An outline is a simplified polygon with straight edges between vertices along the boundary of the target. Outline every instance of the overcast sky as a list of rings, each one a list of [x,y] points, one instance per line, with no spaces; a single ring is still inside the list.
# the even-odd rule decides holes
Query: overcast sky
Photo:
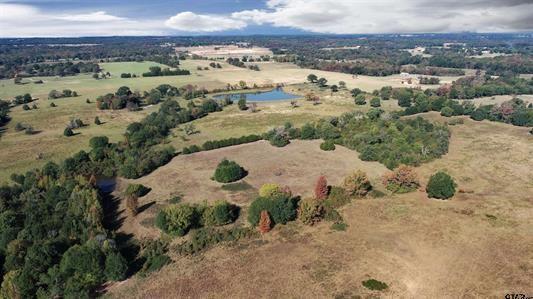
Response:
[[[370,33],[414,33],[437,32],[508,32],[533,31],[533,0],[254,0],[126,0],[42,0],[10,1],[0,0],[0,37],[67,36],[148,35],[286,34],[291,33],[332,33],[347,34]]]

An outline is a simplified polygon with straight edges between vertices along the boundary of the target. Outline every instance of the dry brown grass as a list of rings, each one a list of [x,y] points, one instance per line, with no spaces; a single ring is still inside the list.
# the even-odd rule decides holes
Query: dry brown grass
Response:
[[[533,136],[528,135],[527,129],[493,122],[475,122],[465,118],[465,124],[451,127],[452,135],[449,154],[440,159],[417,168],[418,175],[424,179],[437,170],[445,169],[455,178],[460,188],[473,193],[459,193],[450,201],[428,200],[423,192],[354,201],[340,211],[349,227],[344,233],[331,231],[327,222],[310,228],[296,223],[276,227],[273,232],[258,240],[243,242],[231,247],[220,246],[193,258],[175,258],[176,262],[145,279],[135,277],[110,288],[108,296],[116,298],[287,298],[376,297],[426,298],[501,297],[508,293],[533,293],[533,171]],[[364,169],[374,179],[386,170],[379,164],[358,161],[356,153],[340,147],[332,153],[317,152],[317,142],[296,142],[281,150],[259,142],[251,144],[177,158],[151,175],[138,181],[154,187],[153,200],[163,199],[172,189],[185,193],[185,201],[231,197],[220,190],[217,184],[208,180],[214,166],[223,156],[236,160],[251,172],[245,180],[255,187],[271,181],[289,185],[298,193],[307,194],[311,192],[313,179],[320,173],[325,173],[333,184],[338,183],[343,175],[356,168]],[[360,282],[372,278],[388,283],[389,289],[381,293],[365,289]],[[435,112],[425,116],[436,121],[446,121]],[[277,167],[286,171],[279,177],[271,173]]]

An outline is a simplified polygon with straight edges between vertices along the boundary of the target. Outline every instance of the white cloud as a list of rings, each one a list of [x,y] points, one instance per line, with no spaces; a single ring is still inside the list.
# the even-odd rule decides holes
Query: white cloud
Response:
[[[372,1],[356,0],[268,0],[266,10],[249,10],[233,13],[231,17],[253,23],[271,25],[277,27],[290,27],[318,33],[328,33],[351,34],[359,33],[434,32],[487,31],[502,31],[529,30],[533,29],[533,19],[531,15],[533,8],[533,0],[488,0],[484,1],[474,0],[444,0],[440,1],[426,0],[376,0]]]
[[[533,0],[342,0],[267,0],[265,9],[236,11],[229,15],[208,15],[191,12],[181,12],[167,19],[134,19],[110,14],[102,10],[90,11],[42,11],[30,5],[4,3],[0,2],[0,37],[67,36],[145,35],[164,35],[187,32],[206,33],[243,29],[252,24],[292,28],[318,33],[354,34],[359,33],[399,33],[476,31],[481,32],[533,31]]]
[[[163,20],[134,20],[108,14],[104,11],[100,11],[84,13],[62,13],[54,14],[41,11],[31,5],[9,4],[0,3],[0,37],[59,37],[66,36],[70,37],[87,36],[138,35],[163,35],[168,33],[163,24]]]
[[[213,32],[245,28],[248,24],[242,20],[241,20],[219,15],[203,15],[192,13],[194,12],[182,12],[168,19],[165,23],[166,26],[175,30],[193,32]]]
[[[57,17],[57,19],[62,20],[80,22],[101,22],[118,21],[127,20],[124,18],[115,16],[107,14],[105,11],[99,11],[95,12],[86,14],[80,14],[66,15]]]

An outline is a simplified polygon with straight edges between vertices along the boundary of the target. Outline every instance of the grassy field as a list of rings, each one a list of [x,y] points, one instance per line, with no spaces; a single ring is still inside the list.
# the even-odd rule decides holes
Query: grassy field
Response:
[[[192,84],[208,88],[224,88],[227,83],[236,84],[242,79],[252,84],[304,82],[309,71],[300,69],[287,64],[265,63],[262,71],[258,72],[236,67],[223,63],[223,69],[197,71],[197,65],[208,65],[208,61],[187,60],[183,62],[182,68],[191,70],[192,76],[177,76],[123,79],[119,77],[122,72],[141,72],[158,63],[147,62],[141,63],[135,62],[107,63],[101,64],[102,68],[112,74],[112,78],[96,80],[89,75],[59,78],[53,77],[32,78],[31,80],[43,79],[44,84],[33,84],[15,85],[12,80],[0,80],[0,98],[6,99],[28,92],[32,94],[39,109],[35,110],[25,111],[19,106],[12,109],[10,113],[12,120],[6,127],[0,138],[0,160],[3,166],[0,172],[0,182],[6,182],[12,172],[23,172],[40,166],[49,160],[59,161],[80,150],[88,148],[88,141],[92,136],[107,135],[113,141],[118,141],[129,123],[140,120],[147,114],[157,110],[157,105],[139,112],[97,110],[95,103],[96,97],[116,90],[121,86],[127,85],[134,90],[145,91],[162,84],[170,84],[176,86]],[[179,149],[185,145],[201,143],[210,140],[263,132],[276,125],[282,125],[289,120],[297,125],[326,116],[336,116],[355,109],[348,90],[333,94],[326,90],[321,91],[314,86],[305,84],[286,88],[303,96],[308,91],[313,91],[321,96],[323,104],[315,106],[300,99],[300,107],[293,109],[288,102],[266,103],[259,103],[260,112],[254,113],[239,111],[235,106],[229,107],[223,112],[213,114],[193,123],[201,133],[186,137],[178,128],[168,142]],[[62,135],[66,124],[73,118],[79,118],[90,125],[77,131],[82,133],[68,139]],[[62,90],[67,88],[76,91],[81,95],[75,98],[58,99],[51,101],[46,98],[51,89]],[[38,133],[30,136],[13,129],[18,122],[32,126]],[[105,124],[98,127],[92,123],[97,115]],[[383,85],[387,83],[383,78],[376,78],[374,84]],[[383,104],[392,109],[396,106],[394,100]],[[343,79],[345,74],[330,73]],[[58,107],[49,107],[53,101]],[[360,107],[358,109],[366,110],[370,107]],[[91,100],[90,104],[86,104],[86,99]]]
[[[293,297],[297,298],[408,297],[497,297],[517,291],[531,293],[531,270],[533,266],[533,197],[533,162],[530,158],[533,151],[533,136],[527,134],[527,129],[489,121],[475,122],[465,118],[464,125],[453,126],[449,153],[442,158],[416,168],[422,183],[426,183],[429,175],[438,170],[445,170],[452,175],[462,191],[449,201],[431,200],[421,191],[400,195],[354,201],[340,211],[349,227],[343,232],[333,231],[327,222],[311,227],[295,223],[277,226],[273,232],[255,240],[241,242],[234,246],[219,246],[197,256],[182,259],[174,255],[175,262],[146,278],[134,277],[110,287],[107,296],[111,298],[206,298]],[[156,237],[159,233],[145,221],[170,195],[182,195],[184,201],[194,202],[224,198],[246,206],[257,187],[266,182],[277,182],[292,187],[295,192],[307,196],[312,192],[314,180],[320,174],[326,174],[332,184],[338,184],[342,176],[355,169],[365,170],[379,190],[379,177],[387,171],[381,164],[359,161],[356,152],[340,147],[329,153],[320,150],[317,142],[298,141],[284,148],[273,148],[266,141],[177,157],[170,163],[138,181],[154,188],[141,204],[155,201],[159,203],[134,218],[125,218],[124,232]],[[251,173],[244,180],[251,190],[231,192],[222,190],[220,185],[209,180],[214,166],[223,157],[237,160]],[[386,282],[390,288],[382,292],[370,291],[362,286],[360,282],[372,278]],[[433,121],[447,121],[436,113],[429,113],[424,116]]]

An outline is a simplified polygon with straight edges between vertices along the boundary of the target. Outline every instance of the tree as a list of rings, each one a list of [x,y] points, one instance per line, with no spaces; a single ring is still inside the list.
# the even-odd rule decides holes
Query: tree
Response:
[[[358,96],[360,94],[364,93],[361,89],[357,88],[355,88],[351,90],[352,97],[354,97],[354,98]]]
[[[338,86],[336,85],[332,85],[330,88],[332,92],[338,92]]]
[[[233,182],[239,180],[244,177],[246,173],[242,167],[238,164],[236,162],[225,159],[223,159],[218,165],[215,171],[213,178],[216,181],[222,183],[228,183]]]
[[[311,83],[316,83],[318,78],[317,77],[317,76],[313,74],[310,74],[307,76],[307,80]]]
[[[105,263],[104,274],[107,280],[112,281],[118,281],[122,280],[126,277],[126,273],[128,269],[127,262],[123,256],[118,252],[110,252],[106,257]]]
[[[455,193],[456,184],[451,176],[444,172],[440,171],[430,177],[430,179],[426,187],[426,192],[430,198],[447,199],[452,197]]]
[[[356,105],[365,105],[366,103],[366,98],[364,94],[359,94],[355,97],[354,101]]]
[[[454,110],[450,107],[446,106],[441,109],[441,115],[446,117],[450,117],[453,116],[454,112]]]
[[[307,198],[299,202],[298,217],[303,223],[308,225],[312,225],[319,222],[323,218],[324,212],[324,208],[321,204],[321,202],[316,199],[312,198]]]
[[[338,84],[340,89],[346,89],[346,82],[342,81],[339,81]]]
[[[65,128],[63,135],[67,137],[73,136],[74,134],[74,133],[70,127],[66,127],[68,128]]]
[[[370,106],[375,107],[380,107],[381,105],[380,99],[379,97],[375,97],[370,100]]]
[[[401,165],[392,172],[384,175],[382,181],[386,188],[394,193],[405,193],[410,192],[416,190],[420,186],[418,180],[416,173],[414,171],[413,167],[405,165]]]
[[[327,181],[326,177],[322,175],[322,176],[319,177],[316,183],[314,193],[315,191],[315,198],[318,200],[324,200],[327,198],[328,194],[328,188]]]
[[[259,196],[267,198],[271,198],[282,193],[282,189],[278,184],[268,183],[267,184],[263,184],[259,190]]]
[[[343,184],[344,189],[346,190],[349,195],[354,196],[365,196],[372,188],[371,184],[367,177],[365,173],[359,170],[353,173],[345,178]]]
[[[244,95],[241,95],[238,102],[238,106],[240,110],[247,110],[248,106],[247,108],[246,97],[246,95],[242,94]]]
[[[98,116],[96,116],[94,122],[96,125],[101,125],[102,124]]]
[[[319,87],[323,87],[327,86],[327,81],[328,83],[327,79],[326,79],[322,77],[323,78],[319,78],[317,81],[317,82],[319,86]]]
[[[240,82],[239,80],[239,85],[241,89],[246,89],[247,87],[247,83],[245,81],[241,80]]]
[[[260,218],[258,228],[259,231],[264,234],[265,233],[269,232],[271,229],[271,222],[270,217],[268,211],[264,210],[260,212]]]

